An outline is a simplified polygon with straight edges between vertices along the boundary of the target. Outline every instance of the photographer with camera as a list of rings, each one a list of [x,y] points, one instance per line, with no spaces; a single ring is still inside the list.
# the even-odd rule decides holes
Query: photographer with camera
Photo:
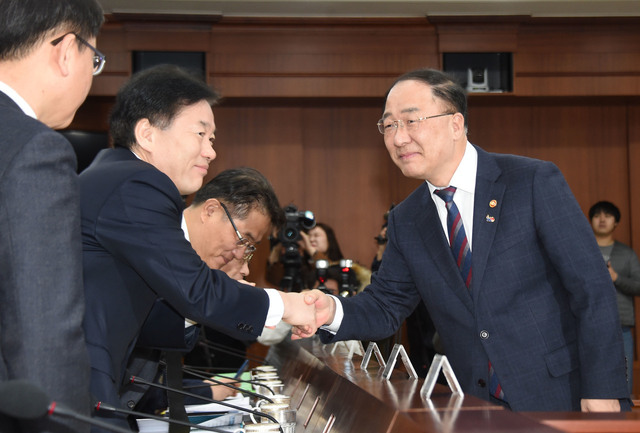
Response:
[[[310,287],[308,283],[308,276],[311,271],[308,257],[303,257],[304,253],[302,249],[303,239],[308,235],[303,231],[312,229],[316,225],[315,217],[311,211],[298,211],[297,207],[292,204],[284,208],[285,218],[285,224],[280,231],[276,232],[270,237],[271,251],[267,262],[266,279],[269,283],[276,285],[282,290],[288,292],[299,292]]]
[[[267,281],[273,284],[280,282],[280,288],[286,291],[290,286],[296,291],[315,288],[319,285],[316,263],[320,260],[325,260],[330,265],[339,265],[345,259],[334,231],[329,225],[319,222],[310,228],[295,226],[296,222],[301,220],[303,212],[284,209],[285,213],[292,216],[287,217],[287,226],[278,234],[278,240],[284,245],[274,244],[272,239],[272,248],[267,267]],[[349,260],[349,272],[353,271],[358,278],[349,294],[357,293],[370,282],[371,272],[366,268]],[[293,233],[297,234],[295,243],[288,241],[293,238]]]

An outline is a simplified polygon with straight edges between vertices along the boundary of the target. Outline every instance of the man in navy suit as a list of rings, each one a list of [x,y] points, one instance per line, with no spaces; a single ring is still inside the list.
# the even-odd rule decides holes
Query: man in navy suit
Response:
[[[103,21],[102,9],[96,0],[1,0],[0,5],[0,381],[19,379],[28,380],[46,392],[49,397],[86,416],[90,410],[89,384],[89,365],[82,327],[84,308],[82,285],[80,215],[75,155],[69,142],[54,130],[68,126],[87,95],[94,75],[102,69],[104,58],[95,48],[96,38]],[[88,425],[52,416],[38,422],[16,422],[0,414],[0,432],[61,433],[88,431]]]
[[[407,177],[422,179],[426,182],[390,212],[388,220],[388,243],[381,266],[369,287],[356,297],[338,300],[316,293],[319,323],[326,324],[323,341],[359,339],[375,340],[394,332],[421,301],[425,304],[441,338],[444,349],[464,392],[518,411],[620,411],[620,402],[628,405],[625,377],[625,364],[614,289],[588,224],[559,169],[551,163],[517,156],[488,153],[467,142],[467,105],[464,90],[444,73],[430,69],[412,71],[400,77],[387,93],[383,116],[378,125],[391,158]],[[448,210],[438,191],[451,186],[456,188],[453,198],[456,231],[449,233]],[[460,217],[467,238],[453,255],[449,240],[460,234]],[[461,270],[457,261],[469,258],[471,266]]]
[[[137,74],[119,91],[110,118],[110,134],[115,148],[103,150],[80,176],[84,277],[86,309],[84,324],[91,365],[91,391],[97,399],[119,407],[119,395],[126,380],[125,368],[144,322],[156,301],[161,299],[180,315],[240,339],[256,338],[265,325],[275,325],[281,319],[296,325],[307,325],[309,332],[315,332],[315,307],[305,304],[303,294],[284,293],[271,289],[260,289],[234,281],[220,271],[210,269],[191,247],[180,226],[184,204],[182,197],[198,190],[216,153],[212,147],[216,128],[211,105],[219,96],[203,82],[177,67],[165,65],[148,69]],[[251,242],[243,238],[237,241],[238,248],[244,250],[251,248]],[[114,423],[126,425],[124,416],[104,416]]]

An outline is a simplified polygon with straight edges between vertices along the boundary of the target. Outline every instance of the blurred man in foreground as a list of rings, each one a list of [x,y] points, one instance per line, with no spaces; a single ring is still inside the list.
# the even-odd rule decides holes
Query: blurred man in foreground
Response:
[[[103,22],[103,12],[96,0],[0,0],[0,228],[0,369],[0,380],[26,379],[43,389],[50,398],[65,404],[85,416],[90,413],[89,364],[81,325],[84,311],[81,259],[80,216],[75,154],[69,142],[53,130],[68,126],[87,95],[94,75],[103,69],[105,58],[95,47],[97,34]],[[88,425],[52,417],[40,423],[17,423],[0,415],[0,432],[88,432]]]

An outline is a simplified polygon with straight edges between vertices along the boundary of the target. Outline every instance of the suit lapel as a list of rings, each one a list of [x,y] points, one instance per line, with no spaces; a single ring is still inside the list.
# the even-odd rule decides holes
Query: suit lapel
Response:
[[[499,221],[499,216],[505,189],[505,185],[497,181],[501,171],[492,156],[483,150],[476,148],[478,152],[478,165],[474,201],[472,266],[473,272],[471,290],[475,300],[479,291],[489,255]]]
[[[424,244],[427,251],[426,257],[433,258],[434,263],[445,283],[470,311],[473,311],[472,299],[466,286],[463,280],[459,269],[456,264],[444,233],[442,227],[435,205],[430,195],[429,190],[425,182],[423,189],[423,193],[417,211],[419,216],[414,220],[417,222],[416,229]]]

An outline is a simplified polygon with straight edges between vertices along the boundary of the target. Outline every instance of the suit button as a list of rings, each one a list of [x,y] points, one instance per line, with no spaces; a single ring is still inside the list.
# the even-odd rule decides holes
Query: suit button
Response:
[[[130,408],[128,409],[132,409],[134,408],[136,404],[133,400],[129,400],[127,403],[127,406]]]
[[[485,380],[481,379],[479,379],[477,383],[481,388],[485,388],[486,387],[486,383]]]
[[[481,330],[479,335],[481,339],[485,340],[489,338],[489,332],[485,330]]]
[[[237,325],[237,329],[241,331],[244,331],[245,325],[242,323],[238,323]]]

